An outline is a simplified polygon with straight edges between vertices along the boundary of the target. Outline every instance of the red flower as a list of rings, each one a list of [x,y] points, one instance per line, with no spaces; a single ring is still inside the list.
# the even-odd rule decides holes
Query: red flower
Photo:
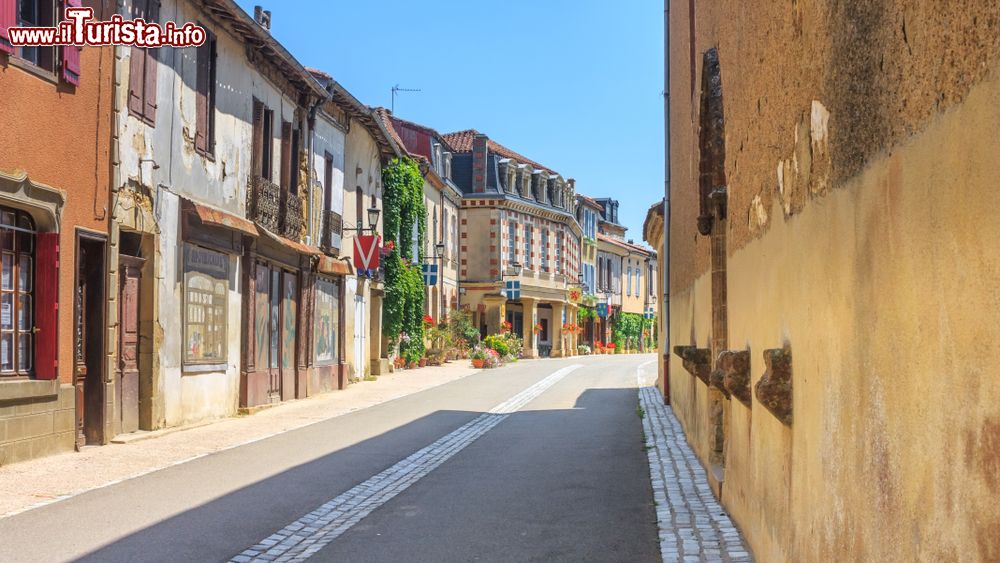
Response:
[[[423,318],[423,324],[427,327],[433,327],[435,323],[434,324],[434,319],[429,315],[425,315]]]

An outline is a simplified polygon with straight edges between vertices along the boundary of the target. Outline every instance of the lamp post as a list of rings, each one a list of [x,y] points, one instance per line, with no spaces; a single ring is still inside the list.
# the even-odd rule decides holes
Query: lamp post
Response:
[[[369,226],[373,235],[377,234],[377,227],[378,221],[380,214],[380,208],[372,207],[367,210],[367,214]]]
[[[512,277],[519,277],[521,274],[523,269],[523,265],[517,261],[513,261],[509,263],[509,268],[514,271],[512,274],[508,274],[501,270],[501,278]]]

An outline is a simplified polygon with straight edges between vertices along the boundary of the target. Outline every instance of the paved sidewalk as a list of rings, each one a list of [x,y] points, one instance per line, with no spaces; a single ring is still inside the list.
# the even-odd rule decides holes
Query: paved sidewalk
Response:
[[[664,403],[656,387],[641,387],[639,391],[640,404],[645,413],[643,424],[658,523],[661,554],[664,562],[680,562],[689,563],[707,561],[739,562],[752,561],[752,557],[739,531],[711,492],[704,469],[687,443],[681,426],[671,410]]]
[[[332,392],[266,409],[252,416],[221,419],[210,424],[201,424],[186,428],[172,429],[155,438],[99,447],[89,447],[80,452],[70,452],[0,467],[0,518],[8,516],[90,490],[106,486],[134,477],[321,421],[408,395],[479,372],[472,368],[468,360],[459,360],[442,366],[403,371],[381,376],[375,381],[364,381],[352,384],[345,390]]]

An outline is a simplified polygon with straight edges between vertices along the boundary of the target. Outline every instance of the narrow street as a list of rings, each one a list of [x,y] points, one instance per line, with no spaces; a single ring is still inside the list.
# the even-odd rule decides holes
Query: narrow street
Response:
[[[661,559],[660,537],[636,387],[656,377],[653,355],[618,355],[518,362],[497,370],[488,370],[431,389],[128,480],[0,520],[0,561],[193,561],[259,560],[471,561],[553,560],[650,561]],[[692,482],[680,475],[678,485]]]

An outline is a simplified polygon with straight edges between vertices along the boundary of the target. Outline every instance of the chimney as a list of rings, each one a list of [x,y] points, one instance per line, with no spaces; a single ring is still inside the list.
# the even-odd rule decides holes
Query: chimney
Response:
[[[486,193],[487,175],[488,136],[476,132],[472,143],[473,165],[472,192],[477,193]]]
[[[254,19],[256,23],[266,30],[270,32],[271,20],[271,12],[269,11],[263,10],[262,6],[257,5],[254,9]]]

